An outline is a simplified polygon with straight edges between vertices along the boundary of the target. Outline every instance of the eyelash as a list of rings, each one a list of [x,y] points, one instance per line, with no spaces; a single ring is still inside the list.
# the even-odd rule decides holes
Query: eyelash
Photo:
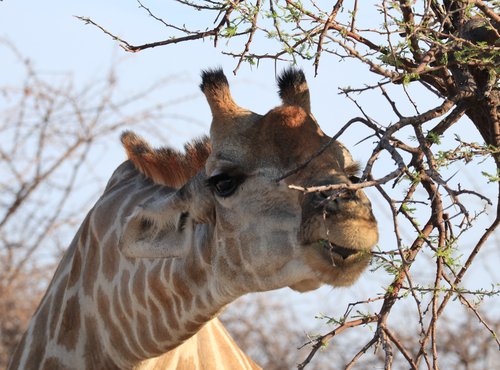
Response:
[[[361,179],[359,178],[361,177],[355,176],[350,176],[349,179],[353,184],[359,183]]]
[[[230,175],[226,173],[222,173],[211,177],[206,180],[206,185],[217,195],[221,197],[228,197],[234,194],[238,187],[242,184],[245,179],[243,175]]]

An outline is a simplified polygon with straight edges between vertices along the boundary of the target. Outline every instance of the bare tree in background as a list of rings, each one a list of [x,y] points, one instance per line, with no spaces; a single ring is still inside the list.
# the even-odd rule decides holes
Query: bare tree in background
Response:
[[[221,317],[222,322],[233,338],[241,348],[265,370],[280,370],[295,365],[297,358],[296,353],[293,349],[301,345],[303,334],[300,330],[289,324],[297,320],[292,310],[287,310],[279,300],[270,300],[262,295],[257,294],[242,297],[232,304]]]
[[[231,304],[221,317],[226,328],[241,348],[266,370],[294,369],[309,352],[308,347],[303,345],[305,332],[295,324],[301,320],[283,301],[269,294],[257,294],[243,297]],[[495,369],[500,359],[498,350],[492,343],[491,335],[469,309],[462,309],[449,315],[444,314],[438,327],[440,362],[440,367],[444,369],[463,370],[476,370]],[[341,340],[333,341],[323,348],[323,354],[307,365],[311,369],[338,369],[351,360],[350,355],[357,343],[363,342],[371,334],[354,331],[344,334]],[[407,348],[419,348],[419,337],[414,335],[416,328],[411,328],[403,315],[398,315],[399,340]],[[385,355],[383,351],[367,353],[357,364],[359,369],[372,369],[385,361]],[[394,369],[408,369],[407,361],[403,355],[395,351],[392,365]],[[497,333],[500,328],[500,319],[493,314],[484,318]],[[332,320],[331,325],[336,325]]]
[[[135,126],[139,126],[151,132],[158,130],[158,123],[165,119],[167,107],[176,102],[151,103],[150,96],[168,82],[163,80],[138,92],[134,96],[120,97],[118,80],[113,67],[102,80],[93,81],[86,86],[78,86],[69,75],[62,73],[41,73],[12,45],[2,40],[0,47],[6,53],[11,53],[23,68],[25,77],[22,86],[0,86],[0,99],[2,107],[0,113],[0,242],[0,368],[4,368],[10,354],[23,332],[51,278],[60,256],[68,244],[77,226],[89,207],[90,202],[105,184],[98,172],[99,165],[109,153],[105,150],[113,142],[117,143],[120,131]]]
[[[86,17],[79,18],[99,28],[119,42],[126,51],[137,52],[145,49],[209,38],[226,54],[236,60],[235,74],[243,62],[254,64],[268,60],[277,63],[284,61],[309,60],[316,75],[334,59],[366,65],[371,80],[378,76],[378,81],[370,85],[343,88],[340,92],[359,108],[360,116],[349,121],[334,138],[338,138],[355,124],[364,129],[373,149],[358,184],[294,189],[305,192],[336,190],[338,195],[347,189],[374,188],[392,216],[393,247],[375,252],[373,268],[382,268],[393,278],[382,293],[348,305],[342,317],[326,318],[333,329],[312,339],[310,353],[300,365],[301,369],[312,364],[318,350],[340,335],[370,326],[372,330],[363,339],[351,344],[349,360],[332,367],[352,369],[377,348],[382,355],[380,366],[389,369],[404,366],[413,369],[437,369],[448,360],[453,329],[440,336],[448,321],[443,319],[455,300],[469,312],[460,318],[474,317],[479,327],[460,326],[472,335],[470,345],[486,354],[492,348],[498,353],[500,342],[497,335],[498,323],[483,312],[494,307],[494,299],[499,297],[498,284],[489,287],[487,279],[481,288],[469,289],[464,284],[464,277],[478,272],[474,268],[500,221],[500,206],[498,199],[500,168],[499,70],[500,60],[500,12],[498,1],[466,0],[382,0],[374,3],[338,0],[334,2],[256,0],[252,1],[178,1],[178,5],[201,15],[194,24],[175,25],[168,21],[168,13],[158,13],[143,1],[137,1],[141,10],[169,34],[164,40],[135,45]],[[368,112],[361,101],[362,96],[379,93],[392,115],[391,123],[376,120],[377,112]],[[463,188],[458,172],[471,162],[477,170],[474,176],[480,190]],[[479,143],[460,135],[453,137],[455,127],[474,127],[483,139]],[[398,308],[406,305],[412,308],[411,315],[405,317],[405,327],[411,334],[396,329]],[[420,99],[413,91],[417,84],[433,98]],[[492,184],[496,193],[496,200],[486,191]],[[488,346],[482,347],[484,333],[489,339]],[[483,226],[489,214],[489,226]],[[274,42],[259,43],[265,38]],[[476,335],[479,328],[483,336]]]

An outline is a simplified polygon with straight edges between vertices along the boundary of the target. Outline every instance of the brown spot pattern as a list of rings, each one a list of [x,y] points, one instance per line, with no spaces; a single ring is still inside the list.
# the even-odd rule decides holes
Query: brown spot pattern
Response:
[[[55,314],[62,306],[65,292],[64,285],[64,281],[61,281],[57,287],[55,287],[55,292],[53,296],[51,305],[53,313],[48,319],[50,320],[50,338],[55,338],[57,326],[59,322],[59,317]]]
[[[133,315],[131,298],[129,288],[130,275],[129,271],[125,270],[122,274],[120,284],[120,293],[121,303],[123,308],[127,315],[131,318]]]
[[[137,313],[137,324],[136,328],[137,332],[137,338],[143,348],[147,350],[147,353],[151,354],[156,347],[157,349],[157,344],[152,339],[152,334],[150,330],[150,325],[149,321],[147,317],[141,313]],[[156,353],[157,356],[161,353]]]
[[[176,293],[179,294],[182,299],[183,302],[191,301],[193,299],[193,295],[189,286],[185,281],[185,277],[181,274],[178,272],[174,272],[173,277],[172,275],[173,281],[173,286]]]
[[[47,328],[47,318],[49,314],[50,305],[46,302],[43,302],[43,305],[38,313],[33,329],[33,333],[41,333],[41,335],[34,336],[32,341],[27,363],[28,363],[27,369],[29,369],[32,364],[34,369],[39,366],[43,359],[45,355],[45,348],[47,339],[45,335]]]
[[[89,229],[87,242],[85,246],[86,252],[85,265],[83,273],[83,290],[86,296],[91,296],[93,292],[95,282],[96,282],[101,263],[100,259],[99,246],[99,242],[92,231]]]
[[[78,297],[76,294],[66,301],[66,306],[62,318],[57,340],[59,345],[66,347],[67,350],[74,350],[78,342],[80,331],[81,320],[80,315],[80,307]]]
[[[146,307],[146,295],[145,297],[146,291],[146,270],[143,262],[140,262],[138,268],[135,272],[133,278],[133,291],[139,303],[144,307]]]
[[[204,302],[203,301],[202,297],[199,295],[198,294],[195,298],[195,305],[199,311],[205,310],[206,308],[206,306]]]
[[[69,370],[69,368],[63,365],[58,359],[54,357],[51,357],[46,359],[41,367],[44,370]]]
[[[196,255],[186,264],[186,270],[185,270],[187,277],[192,283],[198,287],[202,286],[207,280],[207,272],[201,268],[202,262],[200,257]]]
[[[98,339],[98,332],[96,318],[86,316],[84,322],[86,333],[86,341],[84,351],[85,369],[99,369],[116,370],[120,370],[103,352],[103,348]]]
[[[82,265],[81,249],[81,245],[80,243],[75,247],[75,252],[73,257],[72,266],[69,277],[67,285],[67,289],[72,287],[78,282],[80,278]]]
[[[165,300],[163,308],[165,311],[167,317],[167,321],[170,328],[174,330],[179,330],[179,322],[176,315],[175,315],[173,306],[173,302],[171,298],[167,297]]]
[[[18,369],[20,365],[21,355],[22,357],[23,349],[25,348],[26,342],[27,332],[23,335],[22,339],[18,345],[10,360],[10,367],[8,368],[14,369]]]
[[[195,316],[195,321],[201,324],[209,321],[210,319],[210,318],[204,315],[199,314]]]
[[[106,294],[99,288],[98,293],[97,300],[97,304],[98,310],[101,320],[104,324],[106,328],[106,332],[109,334],[110,340],[115,350],[120,353],[125,360],[134,361],[139,360],[132,353],[126,342],[126,338],[124,336],[120,331],[118,326],[111,315],[111,311],[110,302]]]
[[[151,294],[153,294],[156,299],[161,302],[165,301],[167,294],[167,287],[165,287],[161,279],[161,269],[162,267],[160,262],[153,267],[148,274],[148,287]]]
[[[180,299],[178,295],[176,294],[172,294],[173,301],[173,305],[172,306],[171,311],[174,315],[172,316],[181,317],[182,315],[182,304]]]
[[[234,267],[238,267],[242,265],[242,257],[240,253],[240,247],[239,243],[236,239],[231,237],[226,239],[225,251],[226,253],[226,258],[229,262],[229,263],[233,268],[234,270]]]
[[[165,312],[167,319],[168,324],[174,331],[179,329],[178,321],[175,314],[173,313],[172,300],[169,296],[167,289],[163,282],[161,278],[161,272],[162,264],[157,264],[149,274],[148,283],[149,292],[154,296],[161,305],[161,309]]]
[[[102,261],[103,265],[102,267],[102,271],[107,280],[110,281],[115,277],[118,272],[119,268],[120,257],[118,254],[118,250],[119,249],[115,248],[116,243],[110,242],[109,240],[107,244],[102,244]]]
[[[168,332],[168,328],[164,324],[163,320],[161,320],[162,315],[160,309],[154,301],[150,299],[148,302],[150,308],[151,316],[155,318],[152,327],[152,332],[154,339],[158,342],[165,341],[171,339],[171,338]]]
[[[121,327],[126,334],[128,343],[132,347],[138,352],[141,346],[135,341],[135,337],[131,334],[133,331],[130,321],[129,317],[127,317],[124,311],[120,302],[119,292],[117,286],[114,290],[112,303],[114,312]],[[127,307],[130,309],[130,303]]]

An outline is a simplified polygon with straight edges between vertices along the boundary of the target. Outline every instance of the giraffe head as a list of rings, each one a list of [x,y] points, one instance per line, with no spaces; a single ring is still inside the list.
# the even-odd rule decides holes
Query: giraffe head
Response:
[[[161,197],[155,197],[141,206],[129,217],[122,240],[122,252],[131,257],[168,258],[188,258],[195,245],[200,245],[206,261],[225,284],[227,290],[236,294],[274,289],[287,286],[300,291],[314,290],[321,285],[344,286],[352,284],[369,263],[371,249],[378,240],[377,224],[372,212],[370,202],[362,191],[334,194],[321,192],[306,194],[288,187],[292,184],[305,187],[352,182],[359,168],[345,147],[339,142],[333,142],[319,155],[315,156],[331,139],[322,131],[311,113],[308,87],[302,71],[291,69],[284,72],[278,80],[279,93],[283,103],[262,116],[237,106],[231,96],[227,80],[221,70],[205,71],[202,76],[201,88],[211,108],[213,119],[210,130],[210,149],[207,145],[189,146],[185,158],[205,164],[198,173],[173,176],[164,169],[172,167],[162,152],[150,149],[144,141],[129,133],[124,135],[123,142],[135,166],[155,181],[171,188]],[[298,171],[280,180],[281,176],[312,158],[310,162]]]

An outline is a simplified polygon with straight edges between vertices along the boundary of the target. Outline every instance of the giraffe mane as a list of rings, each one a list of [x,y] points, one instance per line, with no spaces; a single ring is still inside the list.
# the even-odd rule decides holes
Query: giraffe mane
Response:
[[[139,172],[143,174],[155,183],[175,188],[180,188],[191,178],[203,168],[211,151],[211,144],[209,138],[205,136],[199,139],[196,139],[184,145],[184,153],[168,147],[152,148],[146,140],[131,131],[125,131],[121,136],[121,141],[126,151],[128,158]]]

